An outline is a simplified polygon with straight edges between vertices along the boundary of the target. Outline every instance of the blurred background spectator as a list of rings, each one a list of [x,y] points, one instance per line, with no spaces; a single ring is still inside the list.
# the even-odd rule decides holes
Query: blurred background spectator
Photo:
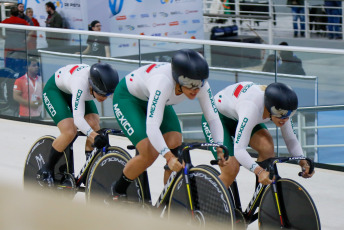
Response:
[[[110,57],[110,42],[108,37],[102,37],[91,35],[89,35],[87,41],[87,45],[86,49],[82,52],[82,54],[87,55],[97,56]],[[101,23],[97,20],[93,20],[89,26],[89,30],[92,31],[101,31],[101,27],[102,27]],[[78,55],[81,52],[77,52]]]
[[[27,73],[22,76],[15,81],[13,89],[13,99],[19,103],[19,116],[24,118],[41,119],[42,103],[42,78],[38,75],[39,71],[39,67],[38,60],[32,57],[28,59],[28,66]]]
[[[287,3],[288,6],[292,8],[291,9],[293,20],[294,37],[298,37],[299,28],[298,25],[298,20],[300,20],[300,33],[301,37],[304,37],[305,35],[305,17],[304,0],[288,0]]]
[[[26,21],[32,26],[34,25],[33,21],[26,15],[24,13],[24,4],[22,3],[18,3],[17,6],[19,14],[18,17],[25,20]]]
[[[55,4],[51,2],[47,2],[45,5],[47,14],[48,14],[46,21],[46,27],[55,28],[64,28],[63,18],[62,17],[56,10]],[[62,46],[68,45],[68,34],[50,32],[46,32],[46,40],[49,48],[54,47],[64,47]]]
[[[326,12],[328,16],[328,21],[327,29],[328,27],[328,32],[327,34],[329,39],[341,39],[342,37],[340,33],[341,30],[340,25],[340,20],[342,16],[342,9],[341,11],[342,2],[340,1],[325,1],[324,3]]]
[[[26,56],[27,58],[26,49],[26,33],[24,30],[12,29],[6,29],[6,33],[4,49],[5,67],[12,69],[15,72],[19,74],[19,76],[23,75],[26,71]],[[27,21],[18,17],[19,13],[17,6],[12,6],[10,12],[11,16],[0,23],[24,25],[30,25]]]
[[[37,47],[37,33],[36,31],[32,31],[32,32],[28,37],[27,41],[28,45],[28,49],[31,50],[35,50]],[[26,14],[32,21],[34,26],[40,26],[39,22],[33,16],[34,13],[32,8],[27,8],[26,10]]]

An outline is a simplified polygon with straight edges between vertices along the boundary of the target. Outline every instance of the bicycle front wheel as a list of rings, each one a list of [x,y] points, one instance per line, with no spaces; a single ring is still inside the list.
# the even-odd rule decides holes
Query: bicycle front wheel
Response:
[[[279,208],[285,210],[286,222],[286,229],[307,230],[319,230],[321,229],[319,216],[315,205],[309,193],[298,183],[290,179],[281,179],[277,181],[277,186],[279,197]],[[259,229],[263,230],[281,228],[281,223],[274,197],[272,186],[268,186],[263,195],[260,203],[258,215]]]
[[[32,186],[39,186],[36,179],[38,170],[42,168],[42,167],[47,161],[51,150],[52,144],[55,139],[55,137],[47,135],[40,138],[34,143],[30,150],[28,154],[25,162],[23,180],[24,178],[24,188]],[[61,181],[63,178],[65,173],[70,173],[67,160],[65,152],[64,155],[58,162],[55,167],[55,177],[56,181]]]
[[[222,228],[224,223],[230,229],[234,229],[235,219],[234,210],[234,206],[227,189],[225,188],[223,184],[214,173],[211,172],[204,168],[195,167],[190,169],[189,176],[194,209],[194,217],[190,220],[195,224],[201,226],[207,226],[220,223]],[[189,199],[185,190],[184,178],[182,174],[177,179],[173,186],[169,200],[168,211],[168,218],[171,218],[173,214],[177,213],[183,216],[191,216],[190,210],[188,210],[188,205]]]
[[[86,201],[90,203],[101,202],[109,196],[111,192],[111,188],[114,182],[118,180],[121,175],[124,168],[127,162],[129,161],[128,156],[124,156],[122,153],[110,148],[108,152],[102,157],[97,160],[91,168],[88,177],[86,188]],[[135,202],[143,203],[144,198],[142,184],[139,178],[136,178],[127,189],[127,194],[128,200]]]

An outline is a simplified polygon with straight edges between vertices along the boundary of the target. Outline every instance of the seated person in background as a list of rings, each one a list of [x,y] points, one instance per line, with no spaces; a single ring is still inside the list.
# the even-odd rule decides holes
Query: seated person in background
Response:
[[[257,175],[258,181],[264,185],[267,185],[273,182],[269,178],[269,173],[255,162],[248,153],[247,148],[249,146],[258,152],[258,162],[275,156],[273,139],[265,124],[271,120],[280,129],[289,153],[293,156],[303,156],[303,151],[294,131],[291,118],[298,108],[298,99],[296,93],[288,86],[282,83],[272,83],[268,86],[264,85],[257,85],[251,82],[241,82],[227,87],[215,95],[215,102],[224,130],[224,145],[228,147],[230,157],[225,162],[223,159],[223,154],[212,150],[214,157],[218,159],[221,172],[220,178],[226,187],[230,186],[238,174],[240,164],[248,170]],[[315,173],[309,174],[309,166],[306,160],[300,160],[299,164],[302,169],[304,178],[309,178]],[[213,142],[211,132],[203,116],[202,121],[203,131],[208,142]]]
[[[282,64],[278,67],[277,72],[280,73],[286,74],[301,75],[306,75],[306,74],[302,66],[302,62],[301,59],[297,58],[298,57],[294,56],[293,51],[282,51],[281,50],[280,55],[282,62]]]
[[[108,37],[106,37],[90,35],[87,40],[87,48],[81,53],[85,55],[97,56],[110,57],[110,42]],[[99,21],[95,20],[91,22],[89,30],[92,31],[101,31],[101,25]],[[77,52],[78,55],[81,52]]]
[[[262,69],[263,72],[270,72],[275,73],[276,71],[276,63],[275,63],[277,60],[277,65],[279,65],[279,61],[280,59],[278,56],[276,60],[276,55],[274,54],[270,54],[267,58]]]
[[[19,116],[26,118],[39,119],[42,111],[42,78],[38,75],[39,67],[37,59],[33,58],[28,58],[28,69],[27,73],[16,80],[14,85],[13,94],[13,99],[19,103]]]

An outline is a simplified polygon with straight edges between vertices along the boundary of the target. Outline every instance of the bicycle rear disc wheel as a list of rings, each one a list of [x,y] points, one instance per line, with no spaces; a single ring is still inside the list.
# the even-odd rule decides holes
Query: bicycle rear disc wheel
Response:
[[[23,179],[24,181],[24,189],[28,187],[36,186],[40,186],[36,179],[38,170],[42,168],[42,167],[47,161],[51,150],[52,144],[56,137],[50,136],[43,136],[36,141],[31,148],[28,154],[25,162]],[[65,152],[64,155],[58,162],[55,167],[55,180],[60,182],[65,173],[70,173]]]
[[[192,195],[193,199],[194,212],[195,218],[192,218],[190,211],[188,208],[188,199],[185,187],[183,174],[179,176],[173,186],[169,200],[168,211],[168,218],[171,218],[175,213],[183,216],[190,216],[191,220],[191,223],[201,226],[206,226],[214,224],[220,224],[219,227],[223,229],[224,223],[230,229],[234,229],[235,219],[234,206],[227,189],[226,189],[221,181],[211,172],[203,168],[194,167],[190,169],[189,175]]]
[[[289,229],[304,230],[319,230],[321,229],[319,216],[315,205],[311,197],[305,189],[298,183],[292,180],[288,179],[281,179],[277,181],[277,187],[278,191],[281,195],[279,197],[280,205],[281,209],[285,209],[287,219],[286,221]],[[259,229],[264,230],[269,229],[274,229],[281,228],[281,224],[277,209],[272,192],[272,186],[266,187],[266,189],[262,197],[259,208],[258,217]]]
[[[121,175],[125,165],[128,161],[127,157],[121,153],[115,150],[110,149],[107,154],[102,157],[92,166],[88,179],[85,193],[86,197],[86,201],[89,203],[102,202],[111,194],[111,188],[114,182],[118,180]],[[127,196],[129,201],[143,203],[144,199],[143,194],[142,184],[139,178],[133,181],[127,190]]]

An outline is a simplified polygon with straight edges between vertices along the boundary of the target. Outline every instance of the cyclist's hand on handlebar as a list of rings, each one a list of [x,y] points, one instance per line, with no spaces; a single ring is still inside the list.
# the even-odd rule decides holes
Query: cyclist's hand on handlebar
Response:
[[[169,166],[170,170],[178,172],[179,171],[183,168],[182,164],[179,162],[178,158],[175,157],[172,153],[170,154],[166,153],[165,157],[167,162],[168,168]]]
[[[258,182],[263,184],[264,185],[268,185],[272,183],[272,179],[271,181],[269,177],[270,175],[270,173],[264,169],[260,167],[258,167],[255,169],[255,173],[258,177]]]
[[[105,136],[101,134],[98,134],[94,139],[94,146],[99,149],[104,147],[105,145],[106,147],[107,141],[107,140]]]
[[[315,172],[314,169],[312,173],[313,174],[309,174],[309,171],[310,167],[307,162],[307,160],[300,160],[299,165],[301,166],[302,172],[301,176],[305,178],[309,178],[313,176]]]
[[[217,153],[218,165],[221,167],[225,167],[223,166],[227,165],[226,161],[224,157],[223,149],[219,147],[217,147]]]

